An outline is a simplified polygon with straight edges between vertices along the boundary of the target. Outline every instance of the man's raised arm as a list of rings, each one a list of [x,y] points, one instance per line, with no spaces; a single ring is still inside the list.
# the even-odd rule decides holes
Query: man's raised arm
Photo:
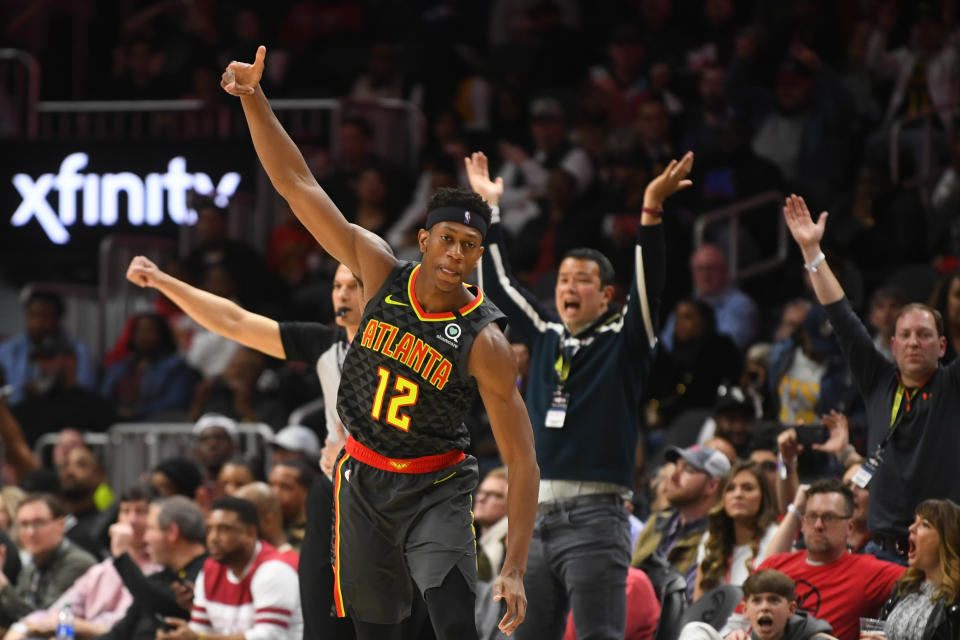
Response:
[[[813,288],[819,302],[824,306],[841,300],[845,294],[839,282],[826,262],[820,243],[823,237],[828,213],[823,211],[815,224],[803,198],[792,194],[786,198],[783,214],[787,225],[793,237],[801,250],[806,267],[809,273]]]
[[[892,373],[890,369],[893,365],[886,360],[875,347],[863,324],[853,311],[839,282],[827,263],[820,246],[828,216],[827,212],[822,212],[815,224],[802,197],[791,195],[786,200],[783,213],[788,228],[800,248],[817,299],[826,309],[847,364],[862,390],[871,389],[877,381]],[[833,303],[844,301],[840,306]]]
[[[326,251],[361,277],[367,287],[375,291],[387,276],[395,263],[395,258],[384,251],[382,244],[373,240],[369,232],[348,222],[333,202],[316,181],[299,150],[275,116],[259,84],[263,72],[266,49],[261,45],[257,50],[254,64],[232,61],[222,75],[221,87],[230,94],[239,97],[257,154],[273,185],[289,204],[294,213]]]

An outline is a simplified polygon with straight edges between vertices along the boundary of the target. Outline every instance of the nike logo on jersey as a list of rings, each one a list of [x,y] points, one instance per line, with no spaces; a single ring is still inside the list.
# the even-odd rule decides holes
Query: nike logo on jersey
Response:
[[[384,301],[388,304],[400,306],[410,306],[407,303],[393,299],[392,294],[388,294]]]

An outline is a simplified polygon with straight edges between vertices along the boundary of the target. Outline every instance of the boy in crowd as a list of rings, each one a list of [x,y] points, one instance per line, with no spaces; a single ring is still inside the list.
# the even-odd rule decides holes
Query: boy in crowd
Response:
[[[757,572],[745,581],[742,586],[745,617],[750,624],[750,631],[737,630],[730,633],[722,640],[822,640],[834,640],[831,625],[825,621],[810,617],[804,612],[797,610],[794,580],[777,570],[768,569]],[[683,628],[679,640],[721,640],[721,636],[709,624],[701,622],[691,622]]]

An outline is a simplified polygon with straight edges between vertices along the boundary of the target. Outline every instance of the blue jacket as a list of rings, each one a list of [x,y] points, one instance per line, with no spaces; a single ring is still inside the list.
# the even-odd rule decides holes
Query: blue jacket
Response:
[[[526,404],[534,434],[537,458],[542,479],[609,482],[632,488],[643,380],[651,362],[656,340],[653,319],[658,317],[660,296],[664,283],[664,239],[662,225],[640,227],[635,255],[634,278],[623,311],[610,310],[591,326],[574,336],[530,294],[522,289],[511,275],[499,222],[495,219],[488,232],[480,272],[480,287],[509,318],[511,339],[523,342],[530,351],[530,370],[526,392]],[[556,366],[562,340],[567,347],[577,347],[566,383],[569,401],[563,428],[545,427],[545,419],[559,380]]]
[[[32,347],[30,340],[26,332],[12,337],[0,343],[0,366],[3,370],[6,382],[14,387],[14,391],[8,400],[11,405],[17,404],[23,400],[25,386],[34,379],[37,373],[36,367],[30,360],[30,354]],[[75,351],[77,363],[76,376],[76,384],[81,387],[92,390],[96,390],[96,372],[94,362],[86,345],[75,339],[70,339]]]
[[[135,417],[143,417],[153,413],[173,409],[185,409],[191,401],[197,375],[178,354],[173,353],[153,363],[144,371],[140,384]],[[104,396],[112,401],[114,388],[118,381],[128,374],[135,361],[136,356],[130,355],[108,367],[104,374],[100,392]]]

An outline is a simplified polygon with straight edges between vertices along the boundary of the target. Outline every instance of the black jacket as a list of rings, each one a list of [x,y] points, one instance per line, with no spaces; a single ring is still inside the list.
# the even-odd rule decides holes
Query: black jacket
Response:
[[[175,617],[189,619],[189,612],[182,610],[176,602],[170,584],[178,580],[195,582],[207,557],[205,553],[193,559],[180,572],[167,568],[145,577],[128,554],[124,554],[114,559],[114,565],[134,599],[123,618],[114,625],[109,632],[98,637],[94,640],[154,640],[159,624],[158,617]]]
[[[960,640],[960,600],[948,606],[941,600],[937,600],[930,616],[924,624],[921,640]],[[891,596],[883,606],[880,619],[886,620],[891,613],[906,595],[897,595],[896,585]]]

